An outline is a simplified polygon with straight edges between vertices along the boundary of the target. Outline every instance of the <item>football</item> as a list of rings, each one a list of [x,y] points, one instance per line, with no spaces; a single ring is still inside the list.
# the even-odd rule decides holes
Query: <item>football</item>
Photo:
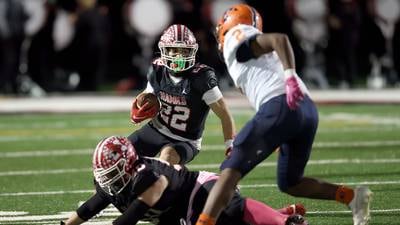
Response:
[[[135,98],[137,99],[137,103],[136,103],[138,107],[139,108],[146,104],[146,103],[150,104],[148,106],[148,108],[153,108],[153,110],[158,112],[160,108],[160,103],[156,95],[152,93],[141,93]]]

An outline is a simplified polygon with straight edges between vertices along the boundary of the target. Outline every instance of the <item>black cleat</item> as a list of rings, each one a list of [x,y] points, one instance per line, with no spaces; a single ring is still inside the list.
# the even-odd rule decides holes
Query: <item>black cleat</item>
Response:
[[[298,214],[294,214],[294,215],[289,216],[286,221],[285,224],[286,225],[309,225],[307,221],[302,216]]]

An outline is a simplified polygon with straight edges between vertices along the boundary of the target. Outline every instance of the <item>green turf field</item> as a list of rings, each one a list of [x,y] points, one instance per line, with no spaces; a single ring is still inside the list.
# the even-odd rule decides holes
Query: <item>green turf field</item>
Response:
[[[100,113],[96,114],[76,114],[0,115],[0,224],[55,224],[69,212],[74,210],[79,202],[89,197],[92,191],[91,167],[91,152],[101,138],[112,135],[129,135],[137,126],[130,125],[128,113]],[[373,191],[372,218],[371,225],[399,224],[400,206],[400,105],[348,105],[344,106],[320,106],[320,125],[311,159],[305,174],[334,182],[351,185],[368,184]],[[289,203],[300,202],[304,203],[309,213],[307,217],[311,225],[352,225],[351,215],[347,208],[332,201],[311,200],[291,197],[279,192],[275,184],[275,168],[276,154],[274,154],[250,174],[241,183],[242,194],[264,201],[274,207],[282,207]],[[218,171],[218,166],[225,156],[220,122],[212,113],[207,123],[203,143],[203,152],[188,166],[193,169],[200,170]],[[250,110],[233,110],[238,130],[254,112]],[[117,214],[114,209],[110,209],[93,224],[105,224],[104,220],[109,221]]]

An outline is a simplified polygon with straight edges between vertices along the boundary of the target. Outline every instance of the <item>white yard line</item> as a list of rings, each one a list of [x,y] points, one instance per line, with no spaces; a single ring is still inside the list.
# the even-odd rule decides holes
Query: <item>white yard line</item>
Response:
[[[332,113],[320,114],[319,120],[328,122],[331,121],[338,121],[349,122],[354,123],[363,122],[363,124],[380,125],[387,125],[397,127],[400,125],[400,116],[390,115],[392,116],[380,116],[371,114],[367,114],[345,113],[338,112]],[[53,121],[49,122],[47,121],[45,122],[31,122],[28,124],[22,123],[0,124],[0,129],[7,130],[11,130],[20,129],[24,130],[31,129],[36,129],[40,130],[45,129],[63,129],[68,128],[72,125],[70,123],[63,121]],[[83,122],[73,124],[88,128],[95,128],[115,126],[121,126],[134,127],[126,121],[122,120],[118,120],[106,118],[101,119],[95,118],[87,118],[87,120]],[[234,111],[232,113],[234,117],[245,116],[251,116],[256,113],[253,111]],[[216,124],[220,124],[218,120],[214,120],[209,122]],[[340,129],[344,129],[342,128],[333,128],[333,130]],[[381,128],[387,128],[386,126]]]
[[[399,146],[400,144],[400,140],[388,140],[384,141],[352,141],[330,142],[315,142],[313,146],[315,148],[338,148],[365,147],[382,147]],[[202,147],[202,151],[216,151],[214,150],[221,151],[225,148],[224,145],[205,145]],[[1,159],[1,155],[0,153],[0,157]]]
[[[318,165],[337,164],[370,164],[395,163],[399,163],[400,159],[387,158],[387,159],[381,158],[383,159],[342,159],[320,160],[309,160],[307,164],[310,165]],[[187,166],[191,169],[199,170],[197,169],[214,169],[219,168],[220,164],[200,164],[198,165],[189,165]],[[257,165],[257,167],[274,167],[276,166],[276,162],[267,162]]]
[[[104,135],[98,135],[100,134],[92,135],[87,135],[83,137],[79,137],[76,135],[70,134],[72,135],[64,134],[43,134],[33,135],[31,132],[30,134],[20,135],[4,135],[0,136],[0,142],[16,142],[27,141],[38,142],[46,140],[50,140],[54,141],[59,140],[63,141],[74,140],[92,140],[96,141],[104,138]],[[359,132],[366,133],[383,132],[398,131],[400,128],[400,124],[396,125],[391,123],[391,126],[371,127],[353,127],[331,128],[322,128],[318,129],[318,133],[325,133],[323,134],[330,133],[334,134],[341,133],[361,133]],[[221,135],[221,131],[206,131],[203,137],[212,137]],[[352,126],[351,124],[347,126]]]
[[[28,212],[20,211],[0,211],[0,217],[5,216],[18,216],[30,214]]]
[[[54,149],[52,150],[46,150],[24,151],[0,152],[0,158],[10,158],[33,157],[40,157],[57,156],[80,155],[91,155],[94,149]],[[351,142],[347,141],[341,142],[314,142],[314,148],[344,148],[349,147],[347,148],[356,147],[381,147],[400,146],[400,140],[389,140],[385,141],[359,141]],[[226,147],[223,145],[202,145],[202,151],[222,151]]]
[[[65,169],[47,170],[35,170],[17,171],[8,171],[0,172],[0,177],[3,176],[22,176],[31,175],[50,174],[59,174],[76,173],[89,172],[93,170],[90,168],[83,168],[81,169]]]
[[[38,196],[55,195],[74,194],[78,194],[93,193],[93,190],[74,190],[70,191],[58,191],[36,192],[26,192],[4,193],[0,193],[0,197],[26,196]],[[400,180],[390,180],[388,181],[371,181],[353,182],[345,183],[337,182],[338,184],[347,185],[355,185],[353,186],[360,185],[376,186],[381,185],[396,185],[400,184]],[[240,189],[257,188],[268,188],[277,187],[277,185],[275,184],[246,184],[242,185],[239,185]]]
[[[55,195],[72,194],[76,194],[89,193],[93,193],[93,190],[74,190],[70,191],[56,191],[38,192],[26,192],[8,193],[0,193],[0,197],[15,196],[28,196],[47,195]]]
[[[321,115],[320,118],[323,121],[345,121],[355,123],[362,122],[366,124],[385,125],[397,126],[400,125],[400,117],[398,116],[386,116],[384,117],[375,115],[367,114],[369,113],[363,114],[346,113],[342,113],[338,112],[340,113],[336,113]]]
[[[61,150],[57,150],[31,151],[22,151],[6,152],[0,153],[0,158],[12,158],[31,157],[37,157],[58,156],[79,155],[89,155],[93,153],[93,149],[75,149],[65,150],[59,149]]]
[[[392,158],[370,159],[359,159],[344,159],[310,160],[308,161],[308,165],[324,165],[345,164],[381,164],[396,163],[400,163],[400,159]],[[44,170],[35,170],[13,171],[4,171],[0,172],[0,177],[5,176],[25,176],[29,175],[56,174],[77,173],[90,172],[92,168],[77,168],[75,169],[66,169]],[[219,168],[220,164],[193,164],[188,166],[191,170],[207,169],[215,169]],[[257,167],[275,167],[277,163],[275,162],[265,162],[258,165]]]
[[[42,215],[22,216],[0,217],[0,222],[13,222],[13,224],[22,224],[26,223],[37,224],[58,224],[57,221],[68,218],[66,214],[60,215]],[[349,210],[338,210],[336,211],[308,211],[307,214],[310,215],[332,215],[345,214],[349,214],[352,212]],[[102,218],[95,219],[84,224],[91,225],[97,225],[110,224],[110,218],[103,218],[105,217],[116,216],[114,215],[103,214]],[[370,209],[371,214],[391,213],[395,213],[400,212],[400,209]],[[149,224],[144,222],[140,222],[137,224]]]
[[[305,213],[308,214],[321,215],[325,215],[330,214],[328,215],[337,214],[349,214],[352,212],[349,210],[346,210],[342,211],[312,211]],[[400,209],[382,209],[378,210],[370,210],[370,211],[372,214],[377,213],[389,213],[400,212]]]
[[[400,180],[396,181],[372,181],[354,182],[347,182],[345,183],[335,182],[336,184],[347,185],[355,186],[360,185],[376,186],[379,185],[395,185],[400,184]],[[240,189],[257,188],[264,188],[277,187],[277,185],[275,184],[251,184],[247,185],[239,185]]]

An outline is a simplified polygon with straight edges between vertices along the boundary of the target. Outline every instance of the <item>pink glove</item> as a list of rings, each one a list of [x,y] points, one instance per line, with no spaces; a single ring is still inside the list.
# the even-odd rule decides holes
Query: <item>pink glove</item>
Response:
[[[288,105],[290,109],[294,110],[298,107],[300,103],[304,98],[304,94],[300,87],[298,82],[296,78],[296,72],[292,69],[288,69],[286,70],[285,71],[285,80],[286,96],[286,100]]]

